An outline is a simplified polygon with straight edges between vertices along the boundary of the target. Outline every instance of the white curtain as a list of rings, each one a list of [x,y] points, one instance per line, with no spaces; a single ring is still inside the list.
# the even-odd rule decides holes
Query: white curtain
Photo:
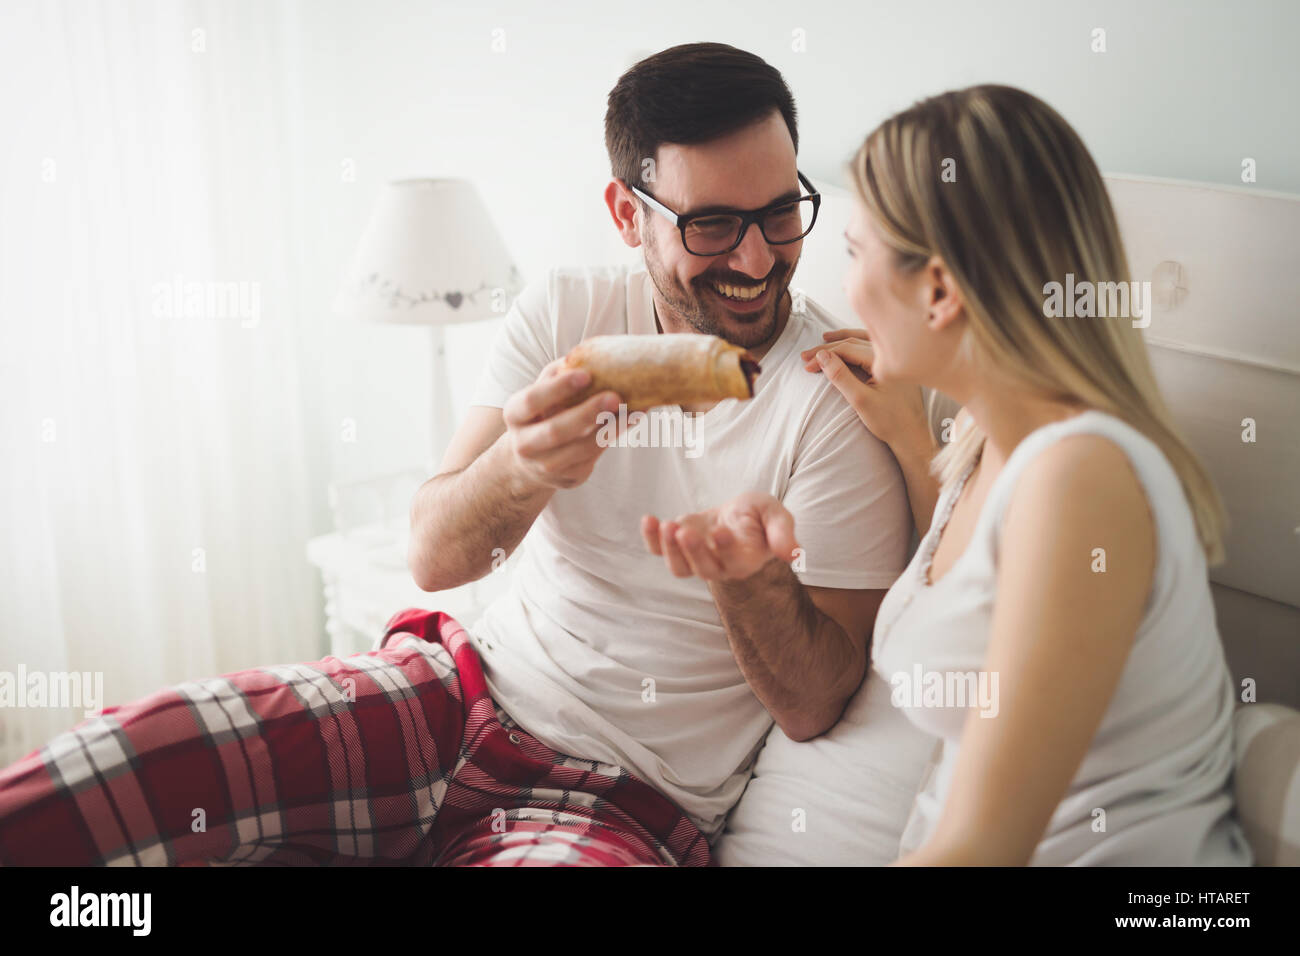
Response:
[[[313,522],[325,513],[325,486],[309,425],[318,383],[311,357],[312,322],[299,311],[302,214],[294,177],[304,160],[294,117],[294,6],[253,2],[5,2],[0,5],[0,432],[4,441],[0,481],[0,671],[103,673],[105,705],[117,704],[177,681],[258,665],[319,657],[321,626],[316,578],[303,553]],[[82,718],[81,708],[0,707],[0,765],[7,764]]]

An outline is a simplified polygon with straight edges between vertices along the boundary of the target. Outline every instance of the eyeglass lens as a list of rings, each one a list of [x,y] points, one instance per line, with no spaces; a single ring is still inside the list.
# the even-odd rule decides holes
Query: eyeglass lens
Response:
[[[692,220],[685,226],[684,237],[687,250],[697,254],[716,254],[728,250],[737,244],[743,220],[739,215],[724,214]],[[813,222],[814,204],[811,198],[804,198],[770,210],[758,223],[764,237],[770,243],[777,244],[795,241],[807,233]]]

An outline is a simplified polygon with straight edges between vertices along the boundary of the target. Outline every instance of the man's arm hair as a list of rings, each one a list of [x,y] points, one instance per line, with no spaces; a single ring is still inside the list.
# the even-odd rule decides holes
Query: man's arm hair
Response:
[[[513,552],[556,489],[520,482],[510,466],[510,452],[501,408],[473,407],[449,446],[438,474],[422,484],[412,500],[408,566],[417,585],[427,591],[445,590],[479,579],[491,571],[497,548],[507,556]]]
[[[605,389],[573,405],[571,400],[591,382],[588,371],[564,369],[558,361],[544,367],[536,382],[513,394],[502,408],[474,406],[454,437],[438,475],[419,489],[412,502],[408,567],[422,590],[444,590],[478,579],[490,571],[495,556],[512,553],[557,489],[576,487],[589,477],[604,448],[599,430],[600,415],[618,407],[620,398]]]
[[[710,582],[710,589],[736,660],[749,685],[785,733],[794,741],[810,740],[834,726],[865,675],[872,627],[884,591],[807,587],[800,582],[788,564],[775,558],[748,579]]]

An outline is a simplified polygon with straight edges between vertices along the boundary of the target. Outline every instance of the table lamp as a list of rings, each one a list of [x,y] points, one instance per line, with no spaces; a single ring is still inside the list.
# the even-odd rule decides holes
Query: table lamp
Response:
[[[334,304],[335,313],[361,321],[425,325],[433,329],[432,455],[435,468],[455,426],[445,350],[445,325],[476,321],[504,315],[520,288],[520,276],[474,185],[463,178],[400,179],[385,185],[367,225]]]

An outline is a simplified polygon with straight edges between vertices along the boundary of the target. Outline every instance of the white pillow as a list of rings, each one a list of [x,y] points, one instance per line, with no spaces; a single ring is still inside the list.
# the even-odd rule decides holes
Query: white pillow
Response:
[[[838,722],[826,735],[801,743],[792,742],[777,725],[770,731],[750,781],[713,851],[722,866],[841,865],[883,865],[897,859],[899,842],[923,774],[936,750],[937,739],[919,731],[890,700],[891,686],[872,670]]]
[[[1300,712],[1279,704],[1253,703],[1239,706],[1234,717],[1236,755],[1235,790],[1238,817],[1255,854],[1257,864],[1268,866],[1300,866]]]

